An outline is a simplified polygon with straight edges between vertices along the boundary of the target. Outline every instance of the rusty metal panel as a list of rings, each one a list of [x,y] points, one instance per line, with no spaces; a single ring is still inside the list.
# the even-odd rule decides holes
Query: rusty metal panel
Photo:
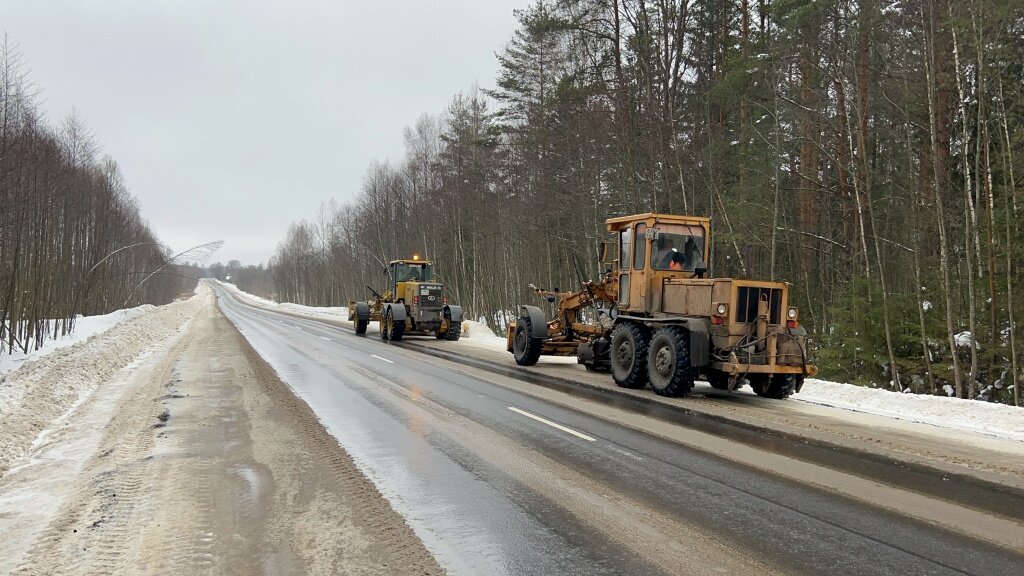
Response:
[[[662,308],[664,312],[692,316],[709,316],[711,310],[712,286],[706,283],[696,285],[673,283],[666,283],[663,288],[663,295]]]
[[[795,338],[787,337],[783,337],[778,340],[777,363],[785,365],[802,365],[804,361],[801,347],[799,343]]]
[[[718,302],[729,303],[732,301],[730,297],[731,296],[732,280],[721,280],[715,282],[712,291],[712,302]]]

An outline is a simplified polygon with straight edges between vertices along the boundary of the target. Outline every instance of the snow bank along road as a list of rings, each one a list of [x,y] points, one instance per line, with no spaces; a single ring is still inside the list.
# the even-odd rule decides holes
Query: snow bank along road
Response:
[[[0,535],[0,574],[53,574],[440,574],[442,570],[414,533],[318,422],[315,415],[283,385],[216,307],[214,294],[206,287],[196,297],[149,312],[84,343],[56,352],[9,375],[0,388]]]
[[[1012,487],[1001,494],[1004,508],[961,502],[956,493],[937,495],[829,466],[829,460],[808,461],[776,445],[756,445],[667,421],[649,403],[622,405],[527,382],[515,376],[474,365],[468,355],[453,359],[423,354],[416,339],[397,345],[354,335],[350,328],[253,306],[218,286],[221,309],[285,382],[306,403],[448,571],[462,573],[654,574],[785,573],[808,574],[1020,574],[1024,569],[1024,523],[1019,515],[1022,495]],[[955,478],[958,488],[979,479],[966,473]],[[846,441],[853,442],[853,423],[845,422]],[[991,481],[974,493],[981,504]],[[790,427],[797,431],[803,421],[792,416]],[[979,470],[979,474],[999,475],[999,470]],[[870,468],[886,464],[879,460],[865,464]]]

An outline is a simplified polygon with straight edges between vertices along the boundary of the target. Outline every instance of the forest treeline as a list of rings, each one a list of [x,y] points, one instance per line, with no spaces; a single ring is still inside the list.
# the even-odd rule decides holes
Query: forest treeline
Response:
[[[19,53],[5,36],[0,47],[0,354],[37,349],[47,337],[57,337],[73,330],[76,315],[94,315],[144,303],[163,304],[194,287],[199,268],[179,268],[168,262],[172,256],[146,223],[114,160],[99,153],[99,147],[81,119],[72,114],[58,128],[48,125],[37,107],[40,100],[39,90],[29,79]]]
[[[711,272],[717,276],[786,280],[814,339],[815,355],[825,377],[908,391],[1019,403],[1022,286],[1021,168],[1024,109],[1024,9],[1018,0],[732,0],[728,1],[546,0],[519,12],[515,36],[499,54],[500,71],[491,89],[458,93],[440,115],[425,115],[405,131],[405,158],[370,166],[353,202],[327,205],[314,218],[293,224],[270,265],[277,298],[312,305],[338,305],[385,283],[384,262],[416,252],[435,261],[441,277],[471,315],[499,328],[519,303],[535,301],[526,284],[567,288],[576,284],[572,257],[577,254],[588,277],[598,275],[597,251],[607,217],[650,211],[707,215],[714,221]]]

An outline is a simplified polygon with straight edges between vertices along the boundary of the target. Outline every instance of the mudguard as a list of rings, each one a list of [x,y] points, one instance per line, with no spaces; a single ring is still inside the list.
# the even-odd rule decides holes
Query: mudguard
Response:
[[[405,305],[400,303],[387,304],[387,309],[391,312],[393,320],[396,322],[406,322],[407,316]]]
[[[709,361],[710,336],[707,322],[702,319],[695,319],[691,318],[686,321],[686,325],[689,332],[690,364],[695,367],[701,367],[707,365]]]
[[[460,322],[464,321],[464,313],[461,306],[455,305],[446,305],[444,308],[444,317],[449,319],[453,322]]]
[[[368,321],[370,314],[370,308],[368,302],[355,302],[355,313],[358,319]]]
[[[547,329],[547,322],[543,311],[538,307],[530,305],[521,305],[522,314],[529,317],[531,324],[531,338],[547,340],[549,336]]]

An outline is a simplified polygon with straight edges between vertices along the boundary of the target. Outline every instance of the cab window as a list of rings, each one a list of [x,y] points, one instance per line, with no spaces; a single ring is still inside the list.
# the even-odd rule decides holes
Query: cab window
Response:
[[[635,233],[633,267],[635,269],[642,269],[644,266],[644,262],[646,247],[645,235],[647,228],[646,224],[637,224],[635,228]]]
[[[631,234],[631,230],[628,227],[620,232],[620,246],[619,259],[620,267],[628,269],[630,260]]]
[[[399,263],[395,265],[395,282],[406,282],[411,281],[418,282],[431,280],[431,266],[426,264],[417,264]]]
[[[703,258],[705,243],[704,228],[699,225],[661,224],[652,243],[651,260],[651,267],[656,270],[694,271],[698,264],[703,265]]]

